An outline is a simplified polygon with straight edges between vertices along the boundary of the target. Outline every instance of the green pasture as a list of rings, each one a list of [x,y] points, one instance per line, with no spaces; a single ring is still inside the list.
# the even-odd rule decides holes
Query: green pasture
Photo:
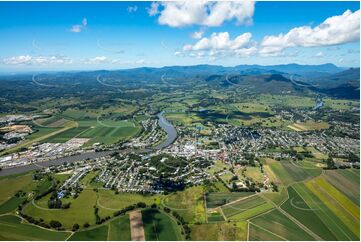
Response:
[[[175,221],[168,215],[156,209],[146,209],[142,211],[142,218],[145,235],[146,240],[157,241],[169,241],[182,240],[180,228]]]

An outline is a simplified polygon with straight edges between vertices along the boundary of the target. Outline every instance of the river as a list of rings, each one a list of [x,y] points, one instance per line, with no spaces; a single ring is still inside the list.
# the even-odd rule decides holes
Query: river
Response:
[[[73,162],[80,161],[88,159],[94,159],[109,155],[117,151],[104,151],[94,152],[96,151],[87,152],[71,156],[59,158],[53,160],[42,162],[21,166],[6,168],[0,171],[0,177],[4,176],[13,175],[29,171],[42,169],[42,168],[56,165],[60,165],[66,162]],[[158,123],[161,128],[167,133],[167,139],[160,144],[159,144],[152,149],[133,150],[139,152],[150,152],[155,150],[162,149],[168,146],[174,142],[177,137],[177,132],[173,125],[167,121],[165,117],[163,116],[164,112],[162,112],[157,115],[158,119]],[[125,150],[120,151],[124,152]]]

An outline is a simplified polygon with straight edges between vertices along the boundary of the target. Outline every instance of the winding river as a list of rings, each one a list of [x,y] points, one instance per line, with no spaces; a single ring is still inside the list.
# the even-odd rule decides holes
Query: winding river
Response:
[[[35,163],[27,165],[8,168],[4,168],[4,169],[0,171],[0,177],[4,176],[13,175],[29,171],[42,169],[42,168],[56,165],[60,165],[65,162],[69,163],[70,162],[74,162],[89,159],[94,159],[109,155],[116,151],[100,151],[98,152],[92,151],[66,157],[59,158],[43,162]],[[152,149],[133,150],[139,152],[151,152],[155,150],[163,149],[173,143],[177,139],[177,134],[176,130],[172,124],[168,122],[164,116],[163,117],[164,112],[163,111],[157,115],[158,119],[158,124],[167,134],[166,140],[156,146]]]

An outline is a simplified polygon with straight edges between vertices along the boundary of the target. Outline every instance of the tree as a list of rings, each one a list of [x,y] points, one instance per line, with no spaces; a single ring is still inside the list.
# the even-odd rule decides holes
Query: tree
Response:
[[[328,169],[332,169],[335,168],[335,163],[332,157],[329,157],[326,161],[327,167]]]
[[[54,228],[58,228],[62,227],[62,225],[59,221],[53,220],[50,221],[50,226]]]
[[[80,228],[79,224],[74,224],[72,228],[72,231],[75,231],[79,229]]]
[[[348,157],[348,161],[351,163],[360,162],[360,158],[355,154],[351,152],[350,152]]]

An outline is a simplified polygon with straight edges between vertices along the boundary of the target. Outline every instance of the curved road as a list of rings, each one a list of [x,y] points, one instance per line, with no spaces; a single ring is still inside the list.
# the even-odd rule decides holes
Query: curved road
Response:
[[[110,151],[104,151],[94,152],[96,151],[87,152],[71,156],[59,158],[43,162],[35,163],[27,165],[8,168],[4,168],[4,169],[0,171],[0,177],[4,176],[13,175],[29,171],[42,169],[42,168],[56,165],[60,165],[65,162],[69,163],[70,162],[82,161],[82,160],[99,158],[105,156],[109,155],[112,153],[117,152],[115,149]],[[161,128],[167,133],[167,139],[163,142],[152,149],[147,149],[135,150],[133,151],[140,152],[150,152],[154,150],[162,149],[168,146],[174,142],[177,137],[177,132],[173,125],[169,123],[163,115],[164,112],[160,112],[157,116],[159,120],[158,123]]]

